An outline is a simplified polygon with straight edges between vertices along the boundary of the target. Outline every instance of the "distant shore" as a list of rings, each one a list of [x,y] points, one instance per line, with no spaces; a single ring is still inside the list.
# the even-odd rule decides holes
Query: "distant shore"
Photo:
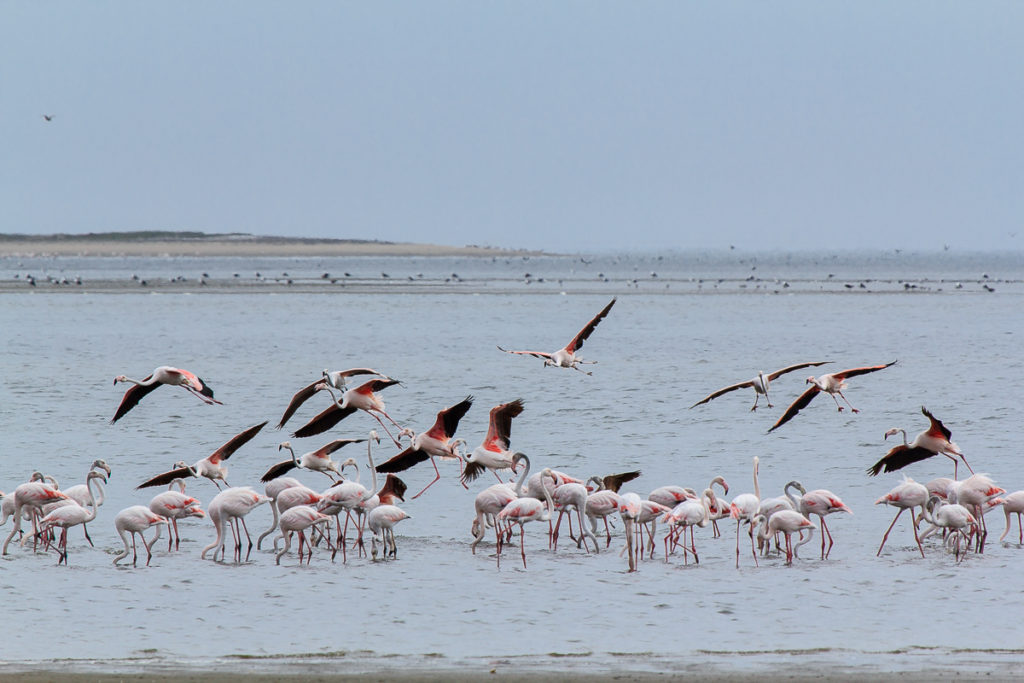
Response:
[[[534,255],[538,252],[471,245],[462,247],[430,244],[389,242],[385,241],[266,237],[247,235],[207,235],[200,233],[106,233],[83,235],[0,235],[0,256],[95,256],[99,257],[136,256],[187,256],[191,257],[258,256],[468,256]]]

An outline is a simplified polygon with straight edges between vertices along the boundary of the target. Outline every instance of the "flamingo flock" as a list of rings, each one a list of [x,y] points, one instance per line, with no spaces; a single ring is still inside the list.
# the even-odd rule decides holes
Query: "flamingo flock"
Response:
[[[527,570],[526,528],[547,530],[549,552],[554,556],[570,552],[594,556],[628,556],[627,571],[636,571],[660,553],[662,561],[698,565],[720,533],[716,522],[727,517],[736,520],[735,565],[740,569],[747,535],[754,567],[774,554],[787,566],[800,561],[799,550],[819,535],[818,561],[829,561],[836,541],[825,517],[854,511],[828,488],[808,489],[794,478],[776,495],[761,496],[760,457],[752,457],[753,491],[725,499],[731,487],[718,475],[706,486],[687,486],[673,482],[651,482],[647,496],[621,489],[643,476],[640,470],[611,474],[562,472],[545,465],[531,476],[531,457],[511,445],[511,421],[529,414],[521,397],[491,407],[482,444],[465,455],[460,449],[467,441],[455,435],[475,405],[472,395],[439,410],[432,427],[418,434],[389,415],[378,393],[401,382],[377,370],[360,367],[323,373],[292,396],[276,428],[281,429],[306,403],[329,398],[318,413],[292,434],[293,439],[310,438],[339,427],[344,419],[360,411],[370,414],[398,450],[375,466],[373,449],[382,443],[375,428],[367,437],[336,437],[298,456],[289,440],[276,445],[291,457],[265,466],[261,489],[227,484],[227,460],[260,434],[269,419],[244,429],[193,466],[182,460],[137,485],[136,489],[167,486],[144,504],[133,504],[114,515],[114,527],[124,546],[112,562],[139,564],[140,544],[150,565],[162,528],[168,528],[167,553],[180,551],[179,520],[210,519],[214,536],[198,555],[226,563],[230,542],[232,562],[248,562],[274,532],[272,553],[277,564],[289,555],[295,538],[298,565],[310,564],[315,550],[322,546],[333,563],[340,550],[344,564],[350,550],[366,555],[364,536],[369,529],[372,562],[398,559],[396,526],[414,518],[404,509],[406,485],[397,475],[429,459],[435,477],[409,500],[423,496],[443,476],[435,459],[457,461],[461,486],[468,490],[488,469],[498,481],[473,495],[469,547],[474,555],[493,529],[493,555],[498,569],[508,546],[518,544],[522,570]],[[1024,490],[1008,494],[986,475],[974,473],[959,446],[951,442],[952,432],[924,406],[920,408],[930,425],[909,443],[904,429],[891,427],[882,438],[903,434],[903,443],[892,448],[867,470],[870,476],[894,472],[940,454],[954,460],[954,476],[919,484],[908,477],[874,502],[898,508],[875,555],[881,556],[892,530],[907,509],[916,549],[925,558],[925,539],[937,535],[941,547],[961,563],[970,552],[983,553],[987,536],[985,513],[1002,506],[1007,523],[1000,542],[1011,532],[1011,514],[1018,517],[1017,544],[1023,545]],[[51,476],[36,472],[4,499],[2,523],[13,520],[2,553],[19,534],[21,544],[56,552],[58,564],[69,564],[69,530],[79,525],[91,545],[85,524],[96,521],[112,469],[104,460],[94,460],[84,483],[63,490]],[[141,381],[120,375],[113,381],[130,383],[110,423],[117,423],[159,385],[180,386],[208,405],[221,405],[208,384],[191,371],[161,365]],[[893,367],[895,360],[806,378],[809,386],[766,432],[770,434],[794,418],[821,392],[831,395],[839,411],[858,413],[843,393],[848,379]],[[582,371],[578,352],[617,302],[613,298],[562,348],[554,352],[499,350],[542,358],[545,365]],[[799,362],[717,390],[690,406],[695,408],[742,387],[755,390],[754,412],[762,395],[770,409],[769,384],[798,369],[823,365],[831,361]],[[370,487],[360,481],[359,459],[333,460],[330,455],[345,447],[365,443]],[[272,523],[254,543],[245,519],[264,505],[271,511]],[[204,505],[194,491],[186,494],[186,479],[209,479],[218,491]],[[290,476],[305,470],[326,476],[330,486],[319,491]],[[619,522],[625,537],[617,552],[610,551]],[[345,380],[363,375],[376,377],[350,389]],[[971,470],[970,478],[957,479],[960,461]],[[569,541],[557,547],[564,524]],[[659,522],[664,533],[656,543]],[[21,528],[30,521],[30,534]]]

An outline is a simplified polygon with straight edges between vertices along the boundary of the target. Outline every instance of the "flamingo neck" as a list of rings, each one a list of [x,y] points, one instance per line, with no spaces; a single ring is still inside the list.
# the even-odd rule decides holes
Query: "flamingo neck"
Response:
[[[523,471],[520,475],[513,490],[517,497],[523,497],[524,493],[523,489],[524,483],[529,476],[531,465],[529,458],[525,455],[521,457],[526,463]]]

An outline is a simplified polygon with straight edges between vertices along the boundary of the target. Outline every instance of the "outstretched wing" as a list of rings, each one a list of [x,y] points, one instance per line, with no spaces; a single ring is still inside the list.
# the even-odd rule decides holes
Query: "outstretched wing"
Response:
[[[361,443],[366,441],[365,437],[356,439],[338,439],[331,442],[314,451],[315,456],[322,458],[327,456],[345,446],[354,443]]]
[[[344,418],[358,410],[353,407],[349,407],[342,409],[336,403],[332,403],[329,407],[320,413],[292,434],[292,438],[300,438],[312,436],[320,434],[333,427]]]
[[[489,427],[483,445],[489,450],[508,450],[510,443],[511,420],[521,414],[524,408],[523,399],[517,399],[511,402],[499,405],[491,409],[489,416]]]
[[[814,367],[829,363],[832,361],[824,361],[822,362],[808,362],[792,365],[773,372],[767,375],[768,380],[772,381],[785,374],[793,371],[808,367]]]
[[[294,394],[281,419],[274,429],[281,429],[299,407],[317,392],[316,386],[324,381],[322,378],[301,389]]]
[[[816,395],[821,391],[816,385],[812,385],[788,407],[786,411],[772,427],[767,431],[769,433],[787,422],[791,419],[802,409],[807,406]]]
[[[269,469],[260,479],[261,482],[266,483],[283,475],[297,466],[293,458],[276,464]]]
[[[832,373],[834,377],[836,377],[841,380],[856,376],[873,372],[887,368],[896,363],[897,361],[895,360],[887,364],[849,369],[836,373]]]
[[[512,354],[527,355],[543,359],[551,359],[552,355],[551,353],[537,351],[517,350],[508,350],[501,347],[497,346],[498,349],[504,352]]]
[[[883,472],[891,472],[899,470],[908,465],[936,455],[936,453],[922,447],[912,448],[906,445],[900,444],[892,449],[876,463],[866,471],[871,477]]]
[[[190,477],[194,476],[192,470],[187,467],[183,467],[157,475],[137,486],[136,489],[140,489],[145,488],[170,484],[174,479]]]
[[[703,399],[692,405],[691,408],[704,404],[724,394],[741,388],[753,386],[753,380],[747,380],[749,381],[742,382],[722,388],[712,393]]]
[[[617,300],[613,298],[569,343],[564,349],[571,353],[575,353],[583,346],[584,342],[590,335],[601,321],[608,313]]]
[[[126,391],[118,408],[110,423],[113,424],[133,408],[147,395],[161,385],[158,381],[148,385],[142,384],[134,384]],[[150,375],[143,380],[144,383],[148,381],[153,377]]]
[[[264,422],[249,428],[234,437],[214,452],[208,458],[212,463],[216,464],[221,461],[226,460],[238,449],[253,438],[269,421]]]
[[[466,484],[473,481],[486,471],[487,467],[475,461],[467,461],[461,478],[462,483]]]
[[[387,473],[392,473],[406,470],[421,462],[427,460],[430,456],[425,451],[419,450],[415,450],[410,447],[399,453],[375,468],[378,472]]]
[[[426,432],[429,436],[442,440],[453,437],[460,421],[470,408],[473,402],[473,396],[467,396],[464,400],[448,408],[439,411],[434,425]]]
[[[943,425],[943,423],[934,417],[932,413],[923,406],[921,408],[922,413],[930,420],[931,424],[928,433],[934,436],[943,436],[947,441],[951,439],[951,431]]]
[[[642,475],[640,470],[628,472],[608,475],[603,478],[604,489],[618,493],[622,485],[627,482],[635,479]]]

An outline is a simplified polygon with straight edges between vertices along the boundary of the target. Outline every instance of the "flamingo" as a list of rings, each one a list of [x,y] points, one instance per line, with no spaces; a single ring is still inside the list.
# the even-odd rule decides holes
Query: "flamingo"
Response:
[[[475,548],[484,537],[487,525],[495,527],[496,543],[500,547],[499,526],[496,519],[499,512],[510,503],[523,495],[523,485],[530,472],[530,462],[528,456],[522,453],[518,452],[513,455],[512,461],[515,465],[525,460],[525,467],[514,487],[504,483],[493,485],[477,494],[474,503],[476,515],[473,526],[474,540],[471,545],[471,551],[475,555]]]
[[[137,553],[135,543],[135,533],[139,534],[147,551],[147,560],[146,565],[148,566],[152,556],[149,544],[145,542],[144,530],[154,525],[167,524],[167,519],[152,512],[148,507],[141,505],[134,505],[120,511],[115,517],[114,521],[115,527],[124,544],[124,549],[112,560],[115,566],[123,559],[127,557],[129,550],[129,533],[131,537],[131,545],[133,557],[133,566],[137,565]]]
[[[550,492],[544,487],[545,502],[541,503],[538,499],[527,496],[521,497],[508,503],[497,515],[498,522],[519,523],[521,534],[520,546],[523,564],[526,569],[525,540],[524,524],[533,521],[550,521],[554,505]],[[554,480],[554,476],[549,468],[541,472],[542,478],[547,477]],[[500,567],[501,544],[499,543],[497,558],[498,566]]]
[[[172,470],[155,476],[137,486],[136,489],[166,485],[176,479],[190,477],[203,477],[210,478],[220,491],[218,480],[223,481],[226,486],[230,486],[226,480],[227,466],[221,464],[243,445],[253,438],[268,422],[265,421],[238,434],[210,455],[191,466],[182,461],[176,462]]]
[[[316,510],[308,505],[298,505],[287,510],[281,514],[280,519],[281,536],[284,540],[284,546],[276,556],[276,564],[280,564],[281,557],[287,553],[290,548],[292,534],[297,532],[299,541],[298,555],[300,566],[302,562],[302,551],[304,543],[308,550],[307,565],[311,561],[312,551],[312,543],[306,543],[305,530],[320,524],[329,525],[330,517]]]
[[[536,351],[508,350],[498,346],[499,350],[507,353],[533,356],[544,360],[544,366],[571,368],[579,371],[592,376],[592,372],[582,370],[577,365],[597,363],[594,361],[586,361],[580,358],[576,354],[582,347],[585,341],[590,335],[616,302],[614,297],[565,347],[552,353]]]
[[[61,527],[62,531],[57,548],[59,555],[58,565],[63,562],[67,564],[68,553],[66,548],[68,528],[95,520],[98,505],[90,485],[96,480],[106,480],[106,476],[102,472],[90,471],[87,477],[86,486],[89,493],[89,504],[92,510],[88,510],[75,502],[56,508],[44,516],[39,523],[39,533],[46,534],[56,527]]]
[[[177,479],[168,485],[168,490],[158,494],[152,498],[148,506],[150,511],[168,520],[168,552],[172,547],[172,541],[176,551],[180,546],[180,536],[177,526],[177,519],[188,517],[202,517],[206,515],[201,509],[199,500],[185,494],[185,480]],[[156,535],[149,545],[151,547],[159,535],[159,526]],[[179,487],[178,491],[173,490],[175,486]]]
[[[332,371],[324,370],[321,377],[309,385],[301,389],[293,396],[282,417],[275,429],[279,430],[283,428],[284,424],[290,419],[300,406],[319,391],[318,385],[324,383],[343,392],[347,390],[346,379],[350,377],[362,375],[376,375],[385,379],[390,379],[381,372],[368,368],[352,368],[344,371]]]
[[[912,527],[915,539],[918,545],[922,558],[925,556],[918,531],[918,523],[913,512],[914,507],[924,508],[929,498],[928,488],[909,478],[905,478],[901,483],[884,496],[876,500],[875,504],[887,504],[898,508],[898,512],[886,531],[876,556],[880,556],[882,550],[891,530],[904,510],[911,510]]]
[[[91,493],[89,490],[87,480],[86,484],[80,484],[64,489],[64,493],[71,499],[84,508],[89,504]],[[97,490],[97,494],[95,500],[97,506],[102,506],[105,501],[105,493],[103,485],[99,482],[106,482],[107,478],[95,478],[95,486]],[[111,468],[103,459],[98,459],[93,461],[89,471],[90,473],[94,470],[104,470],[108,478],[111,473]],[[87,527],[84,522],[82,526],[85,537],[91,546],[93,545],[88,533]]]
[[[221,404],[221,402],[213,398],[213,390],[201,379],[191,371],[165,366],[159,366],[151,374],[142,380],[135,380],[122,375],[115,377],[113,383],[126,382],[134,385],[127,390],[114,416],[109,422],[113,424],[133,408],[149,393],[162,385],[181,386],[207,404]]]
[[[354,510],[357,516],[356,524],[357,530],[357,544],[361,553],[365,554],[364,546],[362,538],[364,526],[364,515],[380,505],[394,505],[396,500],[404,503],[404,496],[407,489],[406,484],[394,474],[387,474],[384,485],[374,493],[377,488],[376,468],[373,461],[371,444],[374,440],[379,444],[380,440],[376,431],[371,430],[367,448],[367,455],[371,476],[371,495],[363,495],[356,504]]]
[[[589,494],[586,502],[585,513],[590,523],[592,532],[596,532],[596,519],[601,516],[606,529],[606,548],[610,546],[611,540],[610,530],[608,524],[608,516],[619,511],[621,504],[621,496],[613,491],[605,490],[600,489]],[[596,477],[592,477],[590,481],[597,480],[600,488],[604,483]],[[545,486],[544,493],[550,495]]]
[[[247,487],[236,487],[223,490],[216,495],[209,504],[207,512],[216,529],[216,538],[212,543],[202,549],[200,557],[204,560],[206,553],[210,550],[214,550],[214,562],[219,549],[223,560],[226,528],[231,523],[241,522],[244,529],[244,517],[257,506],[270,501],[269,497],[258,493]],[[241,549],[240,532],[233,525],[232,529],[235,541],[235,555],[236,561],[241,561]],[[249,547],[246,557],[247,561],[252,547],[252,541],[249,537]]]
[[[371,547],[371,554],[375,561],[377,556],[377,542],[383,543],[383,559],[392,558],[397,558],[397,548],[394,535],[394,526],[402,520],[412,518],[407,513],[396,506],[388,504],[375,507],[367,514],[367,524],[372,534]]]
[[[43,505],[55,501],[68,499],[66,494],[42,482],[32,481],[20,485],[16,488],[13,495],[14,501],[14,510],[12,514],[14,520],[11,532],[6,538],[2,548],[2,555],[6,555],[9,544],[14,535],[20,531],[24,512],[31,512],[33,521],[33,537],[38,539],[38,530],[36,522],[36,515]]]
[[[462,401],[438,412],[435,423],[428,431],[418,434],[406,429],[402,433],[411,436],[411,445],[375,469],[379,472],[392,473],[403,471],[429,458],[435,470],[435,478],[411,498],[416,499],[441,478],[434,457],[455,458],[461,463],[462,457],[456,448],[460,440],[452,440],[460,421],[470,408],[473,402],[473,396],[468,396]]]
[[[814,524],[800,513],[794,510],[779,510],[767,520],[767,529],[769,533],[783,533],[785,537],[787,558],[786,562],[787,566],[792,564],[792,559],[796,556],[798,548],[812,539],[814,529],[816,528]],[[802,533],[806,529],[809,535],[794,547],[791,540],[791,534],[796,533]]]
[[[392,435],[378,414],[383,415],[399,429],[402,428],[386,413],[384,402],[376,393],[400,383],[397,379],[384,378],[371,380],[343,392],[340,401],[334,394],[332,386],[324,381],[315,385],[316,390],[326,390],[331,395],[332,404],[292,434],[293,439],[317,435],[331,428],[343,419],[361,409],[373,417],[398,446],[398,439]]]
[[[270,499],[270,506],[272,510],[273,519],[271,526],[257,538],[257,550],[261,549],[262,541],[278,527],[280,513],[277,507],[276,500],[278,495],[283,491],[288,488],[302,485],[299,481],[291,477],[279,477],[266,483],[265,488],[265,493]]]
[[[903,433],[903,444],[896,446],[866,471],[873,477],[881,472],[890,472],[898,470],[912,463],[940,454],[952,459],[954,463],[954,480],[957,476],[958,456],[973,474],[973,470],[968,463],[957,445],[950,441],[951,431],[922,405],[921,411],[930,421],[930,427],[916,436],[911,444],[907,443],[906,431],[901,428],[891,428],[884,433],[885,439],[897,433]]]
[[[948,490],[948,502],[962,504],[970,510],[979,523],[976,551],[983,554],[984,544],[987,537],[987,528],[984,517],[984,505],[990,500],[1006,492],[1005,489],[995,486],[994,482],[985,474],[974,474],[963,481],[954,481]]]
[[[639,495],[634,492],[629,492],[621,495],[618,510],[624,525],[626,540],[626,545],[624,549],[628,551],[628,572],[633,572],[637,570],[634,536],[636,523],[642,512],[642,500]]]
[[[693,526],[706,527],[710,521],[710,502],[715,495],[712,489],[706,488],[698,500],[688,499],[680,503],[662,517],[662,521],[677,527],[678,531],[677,539],[681,536],[684,553],[684,564],[687,560],[687,552],[692,553],[695,559],[695,563],[699,563],[699,557],[695,547],[694,533]],[[670,552],[669,544],[672,533],[665,535],[665,560],[667,563]],[[690,533],[690,547],[687,549],[685,536],[688,529]]]
[[[786,411],[768,431],[770,433],[790,420],[802,409],[808,405],[816,395],[822,392],[828,393],[834,400],[840,413],[844,410],[836,398],[837,394],[845,400],[855,414],[860,411],[852,406],[841,391],[847,387],[846,380],[852,377],[878,371],[889,367],[898,362],[894,360],[887,364],[854,368],[834,373],[825,374],[816,378],[812,376],[807,378],[806,383],[812,385],[788,407]]]
[[[294,468],[298,467],[323,473],[333,482],[337,483],[331,472],[341,477],[343,468],[347,465],[355,465],[355,460],[350,458],[339,465],[330,458],[330,454],[350,444],[362,442],[366,439],[337,439],[313,451],[303,454],[301,458],[297,458],[290,442],[286,441],[279,444],[279,451],[286,448],[291,454],[291,459],[283,461],[274,465],[261,477],[260,481],[266,483],[283,475]]]
[[[827,515],[838,512],[846,512],[853,516],[852,510],[835,494],[828,490],[822,489],[817,489],[804,493],[798,500],[797,510],[807,518],[812,514],[819,516],[822,534],[821,551],[821,558],[827,560],[834,542],[824,518]],[[826,535],[828,539],[828,546],[826,550],[825,541]]]
[[[555,507],[559,512],[553,535],[554,550],[557,550],[557,542],[561,520],[570,510],[575,510],[581,533],[577,546],[578,548],[581,544],[588,554],[589,549],[585,542],[588,536],[594,542],[595,553],[599,551],[598,544],[592,531],[587,529],[583,522],[583,515],[586,510],[588,495],[587,487],[581,483],[569,482],[556,487],[551,495]]]
[[[753,456],[753,477],[755,494],[746,493],[735,496],[730,505],[730,517],[737,520],[736,535],[736,568],[739,568],[739,532],[741,523],[745,520],[750,525],[751,547],[756,566],[758,566],[757,555],[754,545],[754,534],[755,520],[761,500],[758,477],[759,465],[759,457]]]
[[[641,501],[641,510],[639,515],[636,520],[638,526],[641,534],[640,543],[640,555],[642,560],[644,547],[642,534],[643,530],[647,528],[647,524],[652,525],[648,530],[648,556],[653,558],[655,547],[655,540],[657,520],[666,514],[671,512],[671,508],[648,499]]]
[[[489,414],[489,427],[483,442],[466,459],[462,480],[463,484],[474,480],[487,469],[493,470],[500,481],[496,470],[512,468],[513,453],[510,449],[511,420],[523,412],[524,406],[521,398],[510,402],[501,404],[492,408]]]
[[[783,510],[798,510],[800,502],[790,493],[789,488],[795,488],[804,494],[806,490],[800,482],[794,480],[787,483],[784,487],[784,495],[771,498],[762,499],[759,503],[756,515],[764,517],[765,523],[776,513]],[[770,536],[774,536],[777,551],[781,549],[778,534],[763,536],[758,536],[758,543],[763,555],[768,555],[770,551],[770,543],[765,542]]]
[[[958,563],[963,560],[960,551],[960,541],[962,537],[969,545],[969,539],[965,529],[978,526],[977,520],[966,507],[957,503],[947,503],[937,496],[931,496],[925,506],[925,519],[933,525],[920,535],[922,539],[940,529],[953,531],[952,535],[947,537],[945,543],[949,544],[951,540],[955,540],[955,556]],[[966,556],[967,548],[962,555]]]
[[[785,374],[799,369],[826,364],[832,361],[824,361],[822,362],[805,362],[786,367],[768,374],[759,371],[757,376],[752,379],[725,387],[716,391],[694,404],[689,408],[704,404],[726,393],[743,388],[749,387],[755,389],[755,402],[749,410],[756,411],[760,396],[764,394],[769,408],[773,407],[768,396],[770,382]]]
[[[1009,532],[1011,527],[1011,523],[1010,514],[1017,514],[1018,518],[1019,536],[1019,544],[1024,544],[1024,527],[1021,523],[1021,516],[1024,511],[1024,490],[1020,490],[1008,494],[1004,496],[1002,505],[1006,519],[1006,529],[998,540],[1001,542]]]

